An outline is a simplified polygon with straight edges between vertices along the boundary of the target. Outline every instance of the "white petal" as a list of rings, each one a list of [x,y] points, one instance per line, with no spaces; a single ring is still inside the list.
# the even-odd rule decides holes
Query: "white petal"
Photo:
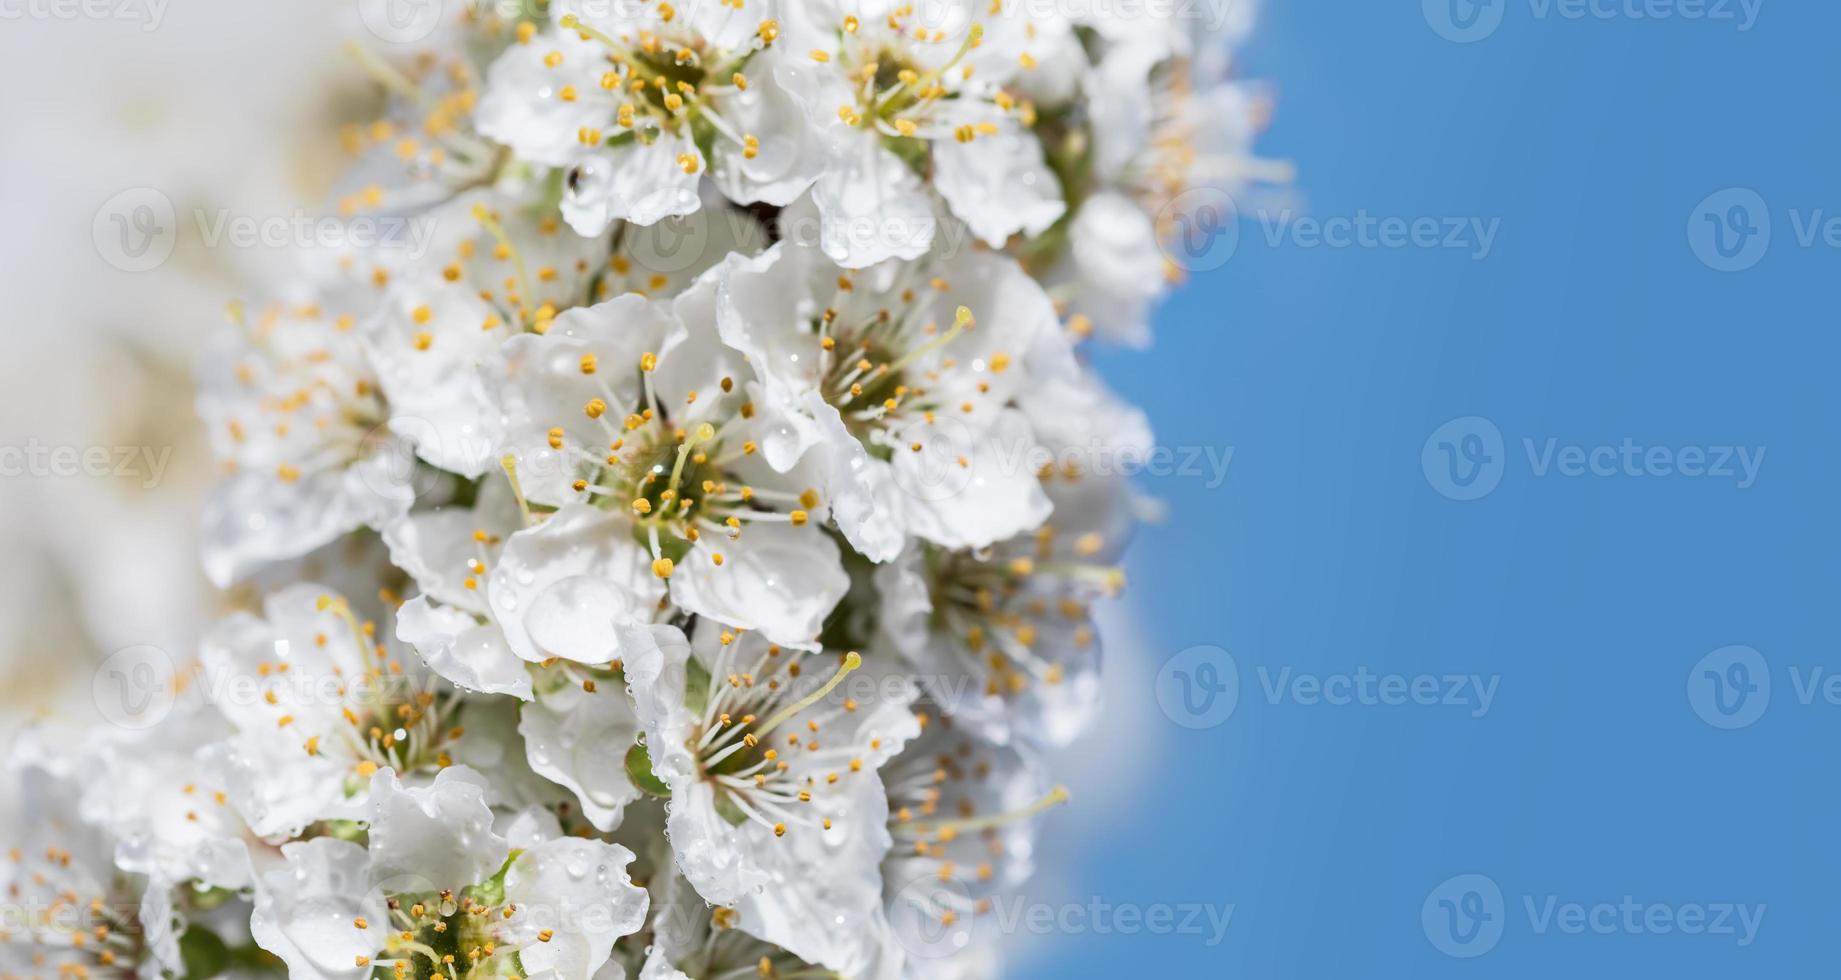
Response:
[[[816,649],[815,641],[825,619],[850,588],[837,547],[816,525],[799,528],[781,524],[759,523],[747,525],[738,539],[706,533],[675,572],[670,584],[673,601],[686,611],[711,618],[737,628],[758,630],[771,641],[791,647]],[[724,557],[721,566],[714,563],[716,552]]]
[[[268,564],[300,557],[360,526],[381,527],[407,512],[414,494],[399,481],[371,476],[368,472],[329,470],[304,475],[296,480],[282,480],[272,472],[241,471],[215,485],[206,506],[202,545],[206,573],[214,584],[224,589]]]
[[[464,767],[444,768],[431,786],[405,790],[392,769],[378,770],[371,783],[369,850],[373,876],[394,895],[463,888],[491,877],[503,864],[510,850],[507,842],[492,831],[493,815],[485,800],[486,778]],[[411,882],[426,883],[419,887],[410,886]]]
[[[892,842],[887,828],[888,806],[880,779],[860,779],[845,796],[828,799],[825,811],[833,822],[832,831],[792,833],[785,837],[758,842],[761,863],[766,866],[774,884],[766,890],[743,892],[737,904],[740,929],[846,976],[857,976],[875,957],[877,935],[869,925],[881,912],[882,880],[879,867]]]
[[[485,615],[488,609],[483,588],[467,588],[466,581],[473,578],[476,587],[481,585],[471,563],[484,557],[490,563],[497,549],[474,540],[477,531],[502,540],[522,528],[520,514],[506,480],[495,475],[483,479],[473,507],[447,506],[415,512],[382,528],[382,536],[389,549],[391,563],[410,574],[425,594],[446,605]]]
[[[371,967],[357,965],[357,957],[371,957],[385,946],[389,914],[382,895],[372,887],[366,850],[357,844],[329,837],[283,846],[286,868],[264,874],[258,883],[250,927],[255,943],[286,961],[290,977],[299,980],[354,980],[370,975]],[[354,925],[361,919],[367,924],[363,930]]]
[[[1056,278],[1074,281],[1074,308],[1090,317],[1102,337],[1140,347],[1149,340],[1148,316],[1153,303],[1167,290],[1163,255],[1151,217],[1131,201],[1115,193],[1102,192],[1083,202],[1071,225],[1071,260],[1066,270],[1058,270]]]
[[[348,766],[328,756],[308,756],[298,743],[285,744],[253,734],[238,736],[201,751],[201,763],[219,775],[228,799],[257,836],[273,840],[299,836],[308,825],[323,820],[355,819],[362,816],[361,801],[349,801],[344,794]]]
[[[638,410],[641,393],[636,367],[643,353],[660,350],[660,344],[676,326],[669,305],[631,294],[590,307],[570,309],[557,317],[546,334],[521,334],[505,342],[493,382],[505,421],[505,445],[500,452],[514,456],[523,491],[531,501],[560,507],[580,498],[571,486],[578,476],[596,476],[622,416]],[[606,403],[606,415],[597,420],[586,415],[585,406],[596,397]],[[585,356],[597,361],[597,373],[588,376],[580,370]],[[552,449],[551,434],[562,429],[563,449]]]
[[[510,650],[498,625],[480,625],[473,614],[452,607],[431,605],[426,596],[419,596],[400,607],[397,616],[397,638],[413,646],[431,670],[466,691],[512,695],[527,701],[532,697],[530,678],[525,662]]]
[[[696,188],[705,165],[703,156],[690,137],[660,133],[651,145],[635,141],[599,150],[571,170],[561,208],[565,219],[581,236],[600,236],[615,219],[648,226],[668,217],[692,214],[702,205]],[[692,170],[686,171],[681,161],[687,158],[695,162]]]
[[[152,961],[149,965],[158,967],[167,975],[183,975],[185,967],[180,951],[179,938],[186,924],[175,912],[172,901],[172,884],[157,879],[149,881],[143,892],[138,913],[138,920],[143,933],[142,940]]]
[[[511,44],[488,69],[486,84],[474,117],[480,133],[511,148],[519,158],[551,167],[565,166],[586,152],[577,135],[582,128],[601,128],[612,123],[615,109],[605,100],[594,97],[602,93],[597,80],[607,64],[596,42],[582,40],[575,32],[550,31],[526,44]],[[573,85],[582,97],[566,102],[558,95],[564,85]],[[564,56],[561,64],[553,68],[544,62],[552,52]]]
[[[902,433],[898,442],[917,442],[924,447],[920,453],[897,448],[891,464],[904,516],[903,525],[909,533],[949,549],[982,548],[1040,525],[1053,509],[1031,465],[1034,440],[1023,414],[1009,408],[998,415],[997,422],[983,433],[952,425],[916,423]]]
[[[821,215],[820,244],[824,253],[843,268],[866,268],[892,258],[911,260],[925,254],[932,245],[938,224],[924,184],[903,160],[867,136],[845,143],[813,186],[811,196]]]
[[[603,689],[591,694],[572,684],[522,707],[519,729],[530,765],[536,772],[575,793],[582,815],[599,830],[610,831],[618,827],[625,807],[642,795],[626,773],[627,752],[636,742],[641,727],[627,696],[621,691]]]
[[[754,136],[758,142],[751,160],[733,140],[718,136],[713,153],[711,176],[716,186],[731,200],[740,204],[765,203],[783,208],[807,190],[823,169],[827,153],[821,135],[810,127],[805,109],[783,86],[765,82],[776,77],[782,58],[778,45],[753,57],[748,72],[764,82],[722,99],[720,109],[724,119],[741,134]]]
[[[750,821],[738,826],[729,824],[716,810],[714,792],[708,782],[697,780],[674,787],[668,810],[667,829],[679,869],[702,897],[713,905],[731,906],[771,881],[768,872],[752,859],[752,850],[764,850],[780,843],[769,831]],[[750,836],[750,829],[760,832]]]
[[[649,901],[646,891],[632,884],[627,867],[635,857],[625,846],[593,840],[566,838],[545,842],[518,856],[505,874],[505,898],[520,909],[506,925],[504,934],[512,942],[521,944],[520,962],[527,976],[553,975],[561,980],[589,980],[608,960],[615,940],[638,931],[644,923]],[[544,930],[553,933],[548,943],[537,938]]]
[[[412,440],[419,456],[434,466],[471,478],[479,477],[493,462],[502,435],[499,414],[481,370],[498,355],[499,336],[480,327],[493,312],[469,285],[416,280],[394,285],[379,312],[364,325],[365,343],[392,411],[390,429]]]
[[[626,651],[624,672],[637,718],[647,734],[647,742],[653,773],[675,789],[695,778],[696,766],[685,743],[695,721],[685,702],[690,643],[681,630],[670,626],[656,625],[648,627],[622,626],[622,646]]]
[[[1054,224],[1067,211],[1059,181],[1046,164],[1040,142],[1032,132],[1013,125],[994,135],[984,135],[965,143],[944,139],[933,144],[934,186],[975,235],[994,247],[1001,247],[1017,232],[1033,239]]]
[[[622,656],[614,631],[616,624],[648,621],[664,591],[645,552],[633,541],[630,521],[622,515],[601,511],[584,504],[571,504],[538,525],[512,536],[491,576],[488,600],[512,650],[526,661],[537,662],[556,656],[594,665],[605,664]]]

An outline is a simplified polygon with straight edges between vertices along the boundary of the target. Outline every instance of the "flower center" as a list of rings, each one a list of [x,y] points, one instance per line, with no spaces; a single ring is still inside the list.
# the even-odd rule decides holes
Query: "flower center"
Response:
[[[514,903],[503,903],[491,894],[502,887],[496,880],[466,890],[458,897],[451,891],[418,895],[393,896],[387,900],[390,920],[379,967],[388,965],[398,980],[455,980],[459,977],[512,977],[520,975],[516,954],[521,947],[503,940],[504,927],[525,911]],[[538,932],[537,941],[547,943],[555,937],[551,931]],[[362,918],[352,924],[362,932],[372,925]],[[357,966],[370,965],[368,958],[360,957]]]
[[[826,787],[838,785],[840,771],[859,772],[863,763],[850,756],[850,748],[828,749],[821,737],[824,726],[840,712],[855,712],[855,702],[846,700],[841,707],[811,710],[862,664],[859,654],[849,652],[828,679],[800,696],[793,692],[802,673],[801,660],[789,657],[777,646],[769,645],[751,665],[738,663],[731,634],[726,634],[716,663],[699,733],[688,743],[705,781],[714,788],[717,812],[734,825],[755,821],[783,837],[790,827],[832,827],[832,818],[804,811]],[[832,764],[839,766],[820,777],[813,767]],[[795,718],[802,718],[800,726],[788,726]]]
[[[60,977],[87,978],[95,975],[129,977],[136,976],[136,967],[145,957],[144,936],[138,920],[139,902],[113,888],[120,882],[99,887],[73,865],[72,853],[51,845],[40,854],[30,857],[18,848],[8,851],[5,859],[14,866],[13,880],[4,894],[10,913],[0,925],[0,947],[23,946],[30,951],[26,957],[36,971],[52,970]]]

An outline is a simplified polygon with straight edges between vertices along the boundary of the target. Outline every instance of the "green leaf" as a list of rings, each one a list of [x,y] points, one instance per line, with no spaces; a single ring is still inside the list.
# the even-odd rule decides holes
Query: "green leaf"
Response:
[[[511,849],[506,860],[497,873],[491,878],[467,888],[464,892],[480,903],[490,907],[498,906],[504,903],[504,888],[506,876],[511,866],[523,852],[521,849]]]
[[[208,980],[224,973],[231,963],[231,955],[224,942],[214,933],[202,927],[193,925],[180,937],[179,946],[186,980]]]
[[[667,798],[671,797],[671,788],[654,774],[648,751],[644,745],[636,744],[627,752],[625,763],[628,775],[635,786],[643,792],[656,797]]]
[[[687,676],[685,696],[686,707],[695,715],[702,715],[708,703],[711,678],[709,670],[693,657],[687,662]]]

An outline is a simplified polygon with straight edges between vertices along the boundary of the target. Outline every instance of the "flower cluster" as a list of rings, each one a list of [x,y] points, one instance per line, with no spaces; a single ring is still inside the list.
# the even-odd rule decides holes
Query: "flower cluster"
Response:
[[[1146,447],[1144,419],[1100,384],[1080,351],[1089,338],[1141,341],[1150,307],[1182,271],[1161,248],[1184,191],[1257,179],[1261,98],[1223,72],[1222,39],[1146,9],[1103,16],[1013,0],[554,0],[539,10],[465,6],[417,49],[352,50],[385,95],[381,116],[342,134],[354,162],[335,207],[425,227],[428,252],[377,246],[313,256],[294,294],[245,309],[204,361],[200,410],[223,471],[205,517],[205,568],[236,609],[210,631],[169,715],[154,731],[29,742],[16,764],[46,839],[10,853],[0,884],[25,917],[0,924],[0,976],[287,974],[308,980],[431,977],[902,977],[983,975],[992,955],[968,927],[1030,874],[1039,817],[1068,796],[1046,778],[1040,754],[1073,741],[1100,710],[1095,604],[1123,587],[1117,563],[1138,511],[1122,477],[1079,466],[1081,452]]]

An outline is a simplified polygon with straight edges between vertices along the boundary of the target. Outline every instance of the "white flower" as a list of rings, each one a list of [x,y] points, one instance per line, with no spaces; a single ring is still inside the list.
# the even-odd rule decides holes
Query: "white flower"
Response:
[[[1268,101],[1254,89],[1239,82],[1199,82],[1190,66],[1172,63],[1169,39],[1135,37],[1107,47],[1083,77],[1083,89],[1090,120],[1083,135],[1090,144],[1091,186],[1070,189],[1075,202],[1066,256],[1046,276],[1071,313],[1106,340],[1142,347],[1149,342],[1149,316],[1154,305],[1181,276],[1182,267],[1170,257],[1186,227],[1198,219],[1216,223],[1236,221],[1237,213],[1221,204],[1223,196],[1238,196],[1252,184],[1290,180],[1290,166],[1257,158],[1251,146],[1269,114]],[[1214,210],[1206,216],[1173,207],[1192,204]],[[1203,187],[1216,193],[1183,196]]]
[[[423,593],[398,608],[396,638],[413,646],[430,669],[463,690],[531,699],[531,682],[526,662],[511,649],[498,625],[492,621],[486,594],[487,571],[496,564],[506,539],[522,526],[520,512],[506,480],[489,478],[481,482],[473,507],[444,506],[413,513],[383,530],[394,562],[414,579]]]
[[[519,158],[549,167],[565,167],[592,150],[596,143],[583,140],[584,129],[610,126],[615,116],[614,94],[601,89],[601,75],[614,67],[598,43],[566,30],[551,30],[509,46],[490,67],[476,117],[481,133],[509,147]]]
[[[500,342],[481,326],[498,318],[470,285],[430,277],[402,282],[387,295],[380,311],[363,328],[371,362],[375,365],[392,411],[391,428],[410,434],[419,456],[434,466],[474,479],[487,469],[499,437],[497,416],[478,366],[496,353]]]
[[[1040,527],[987,550],[947,550],[920,544],[875,572],[882,603],[881,627],[889,644],[909,658],[936,702],[956,720],[998,743],[1017,741],[1064,747],[1083,731],[1100,707],[1099,642],[1091,604],[1122,589],[1125,576],[1114,564],[1131,528],[1129,492],[1122,479],[1052,469],[1047,475],[1055,504],[1054,518]]]
[[[219,772],[229,798],[258,837],[293,837],[316,821],[358,819],[372,775],[380,769],[398,770],[407,775],[433,776],[449,760],[448,749],[465,731],[454,724],[461,703],[383,640],[390,634],[358,619],[347,600],[311,584],[289,587],[267,598],[262,618],[239,612],[217,625],[205,639],[203,657],[207,696],[234,726],[237,734],[206,749],[207,764]]]
[[[1017,748],[989,744],[929,713],[924,731],[884,771],[893,846],[882,868],[890,930],[907,954],[904,975],[934,977],[979,976],[976,966],[988,947],[994,901],[1022,886],[1034,871],[1036,830],[1041,812],[1068,800],[1065,789],[1048,787],[1040,760]]]
[[[563,838],[536,841],[514,853],[508,840],[493,830],[494,814],[485,801],[484,777],[467,769],[450,769],[424,789],[404,789],[387,770],[373,777],[366,845],[325,837],[284,847],[287,868],[260,877],[251,928],[257,942],[287,962],[292,978],[358,978],[370,975],[374,965],[394,963],[399,970],[486,977],[529,975],[588,980],[606,961],[614,941],[642,925],[648,897],[626,875],[632,852],[600,841]],[[542,820],[521,825],[541,835]]]
[[[785,651],[751,632],[739,635],[707,621],[698,631],[695,656],[682,642],[665,643],[627,661],[627,675],[645,731],[650,770],[670,790],[667,825],[678,867],[706,901],[735,908],[737,928],[833,970],[852,975],[875,958],[873,915],[881,884],[877,866],[889,847],[883,789],[875,771],[919,730],[909,706],[917,693],[910,682],[878,662],[867,674],[860,699],[836,690],[864,661],[854,652],[842,658]]]
[[[752,369],[719,342],[715,327],[715,275],[700,280],[670,303],[629,296],[562,315],[545,335],[516,337],[506,345],[503,391],[510,454],[531,501],[562,508],[510,541],[490,588],[495,613],[519,654],[533,660],[553,655],[584,663],[605,663],[622,655],[607,643],[608,612],[626,622],[649,622],[668,585],[671,602],[688,612],[763,631],[775,642],[810,647],[826,615],[848,588],[837,547],[820,529],[828,514],[819,491],[757,460],[758,441],[769,434],[745,396]],[[514,620],[532,635],[555,624],[558,643],[523,642]],[[796,579],[805,586],[795,595],[784,586]]]
[[[1072,359],[1052,306],[1041,291],[1010,259],[976,251],[919,264],[893,263],[846,275],[811,248],[784,242],[755,260],[735,263],[724,271],[717,315],[724,341],[747,356],[758,376],[754,403],[767,431],[760,448],[768,465],[788,472],[812,454],[836,522],[855,548],[875,562],[891,559],[909,534],[949,547],[983,547],[1041,523],[1050,508],[1025,460],[1033,444],[1027,422],[1011,406],[1029,380],[1073,373]]]
[[[554,218],[537,219],[521,207],[483,195],[464,197],[429,220],[468,229],[453,245],[454,255],[444,266],[408,273],[392,281],[377,311],[362,324],[366,350],[391,409],[390,427],[407,435],[427,463],[468,478],[477,478],[493,465],[503,426],[486,378],[497,373],[495,358],[507,336],[523,328],[542,329],[558,311],[584,303],[591,275],[600,269],[606,248],[563,231]],[[506,203],[506,212],[489,206]]]
[[[0,847],[0,895],[6,896],[7,921],[0,933],[0,976],[109,974],[153,979],[185,970],[177,943],[185,924],[174,904],[173,881],[133,877],[116,869],[111,860],[117,843],[107,831],[81,819],[84,784],[93,777],[75,756],[60,756],[28,737],[9,759],[7,793],[20,803],[19,819],[28,836]]]
[[[206,572],[222,588],[268,564],[302,556],[360,526],[380,527],[405,512],[416,494],[411,479],[412,459],[400,437],[388,428],[389,410],[379,395],[377,381],[353,334],[352,316],[331,317],[315,304],[287,309],[271,306],[250,323],[239,315],[238,333],[207,354],[198,405],[215,453],[227,471],[207,506],[203,544]]]
[[[654,887],[650,926],[650,937],[637,980],[707,980],[748,975],[803,976],[816,971],[811,963],[737,928],[735,912],[727,907],[711,908],[676,870],[668,870]]]
[[[214,947],[257,943],[301,979],[735,980],[741,975],[936,980],[992,976],[999,967],[993,908],[1033,870],[1039,815],[1067,799],[1034,753],[1071,743],[1101,708],[1094,604],[1123,587],[1119,558],[1140,510],[1126,476],[1152,442],[1147,424],[1074,356],[1077,339],[1147,340],[1151,310],[1182,269],[1165,249],[1200,187],[1231,193],[1286,173],[1251,153],[1267,109],[1259,91],[1229,78],[1220,40],[1180,18],[1059,13],[1013,0],[554,0],[544,13],[420,14],[438,40],[356,60],[390,96],[383,119],[340,134],[357,163],[333,195],[338,215],[387,236],[304,251],[301,282],[211,355],[200,405],[225,473],[207,514],[206,567],[235,610],[205,637],[199,681],[156,733],[100,732],[63,755],[29,741],[27,800],[46,839],[0,863],[0,889],[101,918],[79,930],[47,914],[0,932],[0,979],[26,973],[181,975]],[[402,27],[367,0],[359,17],[380,35]]]
[[[1152,218],[1138,204],[1115,192],[1101,192],[1083,201],[1070,224],[1070,245],[1066,261],[1047,277],[1052,286],[1067,296],[1068,306],[1082,325],[1108,341],[1141,348],[1150,342],[1150,315],[1155,305],[1170,288],[1169,267]]]
[[[236,891],[250,887],[256,870],[272,865],[279,855],[252,833],[229,799],[223,774],[199,760],[199,749],[231,733],[222,715],[196,697],[183,698],[159,726],[148,732],[98,730],[86,735],[75,757],[93,779],[86,784],[82,804],[83,819],[104,830],[117,842],[113,859],[119,869],[165,883]]]
[[[954,213],[987,242],[999,246],[1018,232],[1033,236],[1053,224],[1063,210],[1060,187],[1031,131],[1036,110],[1006,89],[1010,81],[1034,68],[1037,49],[1047,50],[1036,24],[983,0],[940,0],[919,4],[848,0],[814,0],[789,13],[787,47],[802,53],[780,72],[781,84],[804,106],[830,157],[812,192],[822,219],[822,250],[840,265],[859,269],[891,258],[916,259],[928,250],[936,231],[932,203],[922,178],[932,163],[931,179]]]
[[[481,130],[509,145],[519,156],[547,166],[568,168],[561,211],[581,235],[598,235],[617,219],[644,225],[694,212],[701,206],[697,185],[707,170],[724,193],[738,203],[787,204],[810,184],[822,159],[810,147],[799,111],[772,82],[777,57],[768,47],[776,31],[771,0],[746,6],[695,4],[681,17],[670,5],[565,3],[554,9],[558,28],[510,47],[493,66],[479,112]]]

